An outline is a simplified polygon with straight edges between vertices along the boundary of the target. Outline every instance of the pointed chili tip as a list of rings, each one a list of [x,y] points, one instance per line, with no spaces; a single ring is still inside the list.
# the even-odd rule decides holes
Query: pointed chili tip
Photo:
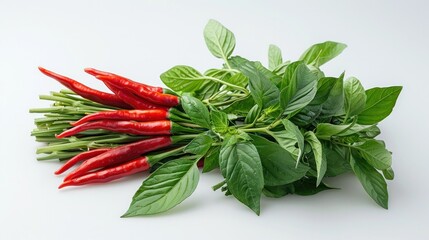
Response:
[[[55,136],[57,139],[61,139],[67,136],[64,136],[67,134],[63,132],[63,133],[55,135]]]
[[[38,66],[39,71],[45,74],[50,71],[48,71],[48,70],[40,66]]]
[[[91,68],[84,68],[84,71],[89,74],[95,76],[97,75],[97,71],[95,69]]]
[[[71,122],[70,125],[75,126],[79,125],[79,121],[75,121],[77,122]]]
[[[69,181],[65,181],[59,185],[58,189],[65,188],[63,187],[71,186],[71,183],[73,182]]]
[[[63,172],[62,168],[59,169],[54,172],[55,175],[60,175],[62,172],[63,174]]]

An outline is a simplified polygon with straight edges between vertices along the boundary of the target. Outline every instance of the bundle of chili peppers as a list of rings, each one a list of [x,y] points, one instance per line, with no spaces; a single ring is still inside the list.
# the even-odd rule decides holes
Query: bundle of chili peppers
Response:
[[[87,68],[86,72],[104,83],[112,93],[98,91],[69,78],[40,67],[41,72],[56,80],[69,89],[40,96],[42,100],[54,101],[50,108],[30,109],[34,113],[44,113],[43,117],[35,119],[36,128],[32,133],[36,141],[48,144],[36,149],[40,160],[58,159],[67,161],[54,174],[62,174],[75,166],[65,177],[59,188],[111,181],[143,171],[151,171],[134,196],[125,217],[154,214],[166,211],[177,205],[191,195],[199,181],[199,166],[205,173],[219,168],[224,180],[212,187],[236,198],[259,215],[261,196],[278,198],[289,194],[312,195],[332,188],[323,180],[349,172],[354,173],[370,197],[380,206],[387,209],[388,205],[387,181],[394,178],[391,153],[383,141],[376,139],[380,132],[377,124],[390,114],[402,89],[401,86],[365,89],[356,77],[344,78],[344,73],[336,77],[327,77],[320,67],[341,53],[346,48],[345,44],[329,41],[313,45],[296,61],[283,61],[280,48],[271,44],[268,53],[269,64],[267,68],[260,61],[251,61],[239,56],[231,56],[235,46],[235,38],[232,32],[216,21],[210,20],[204,30],[204,38],[211,53],[224,62],[221,68],[208,69],[204,74],[189,66],[178,65],[161,74],[160,78],[169,89],[147,85],[113,73]]]
[[[117,142],[117,145],[91,145],[98,140],[91,141],[85,146],[76,146],[79,150],[86,146],[88,151],[77,152],[70,149],[62,153],[66,158],[71,157],[55,174],[61,174],[77,164],[81,163],[78,167],[68,174],[59,188],[95,183],[107,182],[143,171],[147,170],[163,159],[183,153],[183,146],[204,129],[192,123],[180,109],[176,108],[179,104],[179,96],[165,93],[163,88],[150,86],[136,82],[118,75],[90,68],[85,69],[86,72],[101,80],[113,93],[107,93],[90,88],[72,79],[40,67],[39,71],[56,80],[74,93],[80,95],[82,99],[74,97],[65,101],[62,97],[72,93],[62,94],[54,94],[48,99],[71,104],[55,109],[32,109],[31,112],[48,112],[45,119],[37,119],[35,123],[43,123],[39,126],[45,127],[50,130],[60,122],[66,130],[61,132],[51,130],[48,134],[51,139],[46,139],[46,131],[35,130],[32,134],[42,141],[49,142],[54,137],[59,140],[72,137],[71,143],[84,142],[91,137],[100,137],[99,132],[92,133],[87,130],[105,131],[109,133],[101,136],[97,142],[104,142],[122,136],[125,140]],[[78,107],[89,100],[96,104],[101,111],[84,112],[88,107]],[[63,114],[63,109],[70,108],[85,114],[80,116],[76,114]],[[56,111],[64,116],[56,116],[52,124],[46,123]],[[162,153],[147,155],[161,149]],[[56,140],[54,144],[48,147],[58,147]],[[111,133],[120,133],[125,135],[111,135]],[[66,120],[66,115],[74,115],[70,117]],[[55,127],[56,130],[63,130]],[[41,148],[42,152],[46,148]]]

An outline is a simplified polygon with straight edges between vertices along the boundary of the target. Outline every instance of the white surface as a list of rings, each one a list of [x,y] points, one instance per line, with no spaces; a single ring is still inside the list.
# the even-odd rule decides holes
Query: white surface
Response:
[[[2,1],[0,3],[0,189],[0,239],[233,239],[305,239],[311,237],[318,239],[427,239],[429,218],[427,177],[428,89],[427,69],[429,52],[428,3],[424,1],[267,1],[133,1]],[[30,134],[35,116],[28,113],[29,107],[41,107],[49,105],[37,99],[39,94],[60,89],[60,85],[39,73],[37,69],[39,65],[78,79],[92,86],[102,86],[82,71],[83,67],[94,67],[119,73],[160,86],[159,74],[177,64],[191,65],[201,70],[221,64],[206,49],[202,34],[203,28],[209,18],[217,19],[233,31],[238,42],[235,53],[251,59],[265,60],[269,42],[276,44],[283,50],[285,59],[295,59],[311,44],[327,40],[341,41],[349,45],[344,53],[323,68],[328,74],[338,75],[345,69],[348,76],[353,75],[361,79],[365,87],[403,85],[404,89],[392,115],[380,124],[383,138],[394,155],[393,166],[396,172],[396,180],[389,182],[390,202],[388,212],[373,203],[353,176],[345,176],[329,181],[343,190],[327,191],[311,197],[290,196],[280,199],[262,199],[262,213],[259,217],[230,197],[225,197],[219,192],[212,192],[210,187],[221,179],[217,173],[203,175],[195,193],[181,205],[166,214],[142,218],[120,219],[120,215],[126,210],[134,193],[140,184],[142,175],[105,185],[57,190],[61,178],[52,174],[61,165],[56,162],[37,162],[35,152],[37,145]]]

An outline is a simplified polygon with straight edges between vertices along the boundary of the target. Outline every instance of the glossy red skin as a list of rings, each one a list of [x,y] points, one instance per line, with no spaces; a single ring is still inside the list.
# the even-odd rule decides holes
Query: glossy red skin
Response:
[[[67,130],[56,136],[56,138],[60,139],[66,137],[72,136],[84,131],[88,130],[99,129],[107,130],[115,132],[138,135],[170,135],[172,128],[172,122],[169,120],[164,120],[145,122],[125,121],[103,120],[99,120],[101,121],[88,122],[77,126]]]
[[[56,175],[60,174],[66,171],[77,163],[88,159],[99,155],[106,152],[110,150],[110,148],[98,148],[100,149],[96,149],[84,152],[81,153],[68,160],[61,168],[56,171],[55,172]]]
[[[114,148],[109,151],[89,159],[84,162],[77,168],[63,179],[66,181],[81,176],[93,170],[123,163],[137,158],[146,153],[172,145],[172,139],[168,136],[162,136],[143,140]]]
[[[85,68],[84,71],[89,74],[95,76],[99,75],[110,76],[115,77],[112,79],[120,81],[121,80],[131,81],[137,84],[139,84],[143,87],[147,88],[148,90],[158,92],[163,93],[163,89],[164,88],[151,86],[143,83],[137,82],[122,76],[112,73],[95,69],[93,68]]]
[[[115,86],[121,89],[125,89],[132,92],[138,96],[156,104],[165,106],[169,107],[173,107],[179,105],[179,98],[176,96],[148,90],[148,89],[136,83],[131,81],[121,80],[115,80],[113,76],[102,75],[95,76],[104,82]]]
[[[120,88],[116,87],[111,84],[107,83],[105,83],[106,86],[115,93],[116,97],[117,96],[123,101],[133,107],[133,109],[145,110],[152,109],[163,109],[168,110],[168,108],[167,107],[155,104],[137,96],[131,92],[130,92],[126,90],[121,90]]]
[[[39,66],[39,70],[44,74],[56,80],[66,87],[82,97],[93,101],[102,104],[106,105],[120,108],[125,109],[130,109],[131,106],[122,101],[118,96],[108,93],[96,90],[86,86],[72,79],[53,72],[43,68]]]
[[[86,116],[82,118],[76,122],[72,123],[73,127],[87,122],[99,120],[130,120],[144,122],[149,121],[166,120],[169,116],[169,112],[165,110],[161,109],[154,109],[150,110],[126,110],[106,111],[94,113]]]
[[[89,173],[79,177],[74,178],[69,180],[66,180],[58,187],[61,188],[68,186],[76,186],[94,183],[103,183],[107,182],[127,176],[150,169],[150,165],[147,157],[141,157],[117,166],[110,168],[104,169],[94,172]]]

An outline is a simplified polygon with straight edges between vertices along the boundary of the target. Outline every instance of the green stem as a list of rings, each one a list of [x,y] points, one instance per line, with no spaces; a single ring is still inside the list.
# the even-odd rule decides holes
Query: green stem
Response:
[[[212,187],[213,191],[216,191],[226,184],[226,180],[224,180],[219,183],[213,186]]]
[[[147,156],[149,164],[152,166],[156,163],[168,157],[184,153],[183,150],[186,147],[184,146],[177,148],[170,151],[165,152],[154,155],[151,155]]]
[[[171,136],[172,142],[175,143],[185,140],[193,139],[199,135],[197,134],[188,134],[186,135],[179,135]]]
[[[241,91],[247,94],[250,92],[246,89],[240,86],[226,82],[220,79],[208,76],[204,76],[204,79],[214,81],[230,87]]]

